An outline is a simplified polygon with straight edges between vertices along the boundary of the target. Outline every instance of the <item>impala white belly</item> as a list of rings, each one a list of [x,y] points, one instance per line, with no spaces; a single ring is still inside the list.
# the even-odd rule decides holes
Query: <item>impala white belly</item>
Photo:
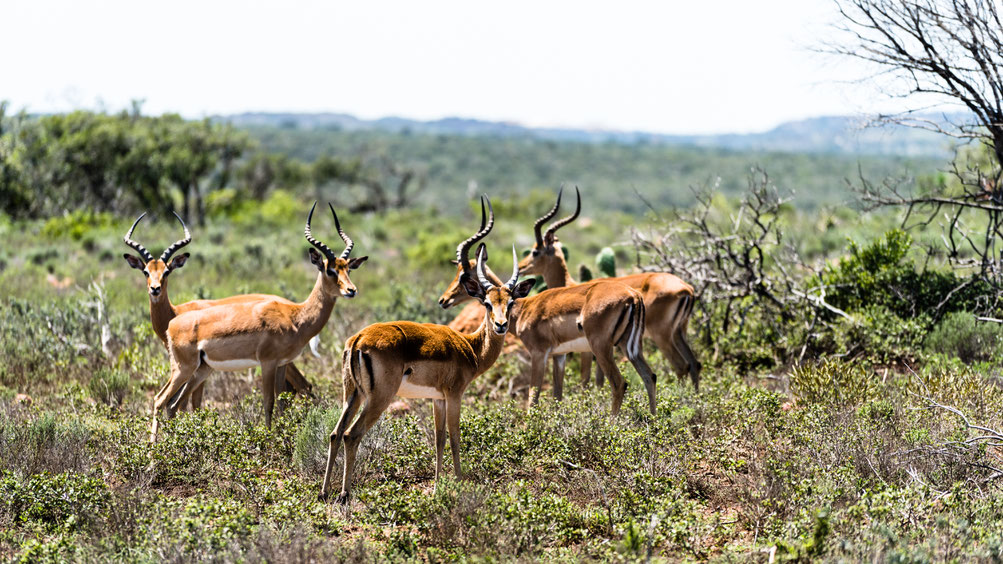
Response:
[[[215,360],[207,356],[205,361],[212,369],[223,372],[239,371],[260,366],[260,363],[255,359],[241,359]]]
[[[562,343],[552,349],[550,353],[552,355],[559,355],[574,352],[591,352],[591,348],[590,348],[586,337],[580,337],[573,340]]]
[[[408,381],[408,376],[404,376],[396,395],[403,398],[418,399],[444,399],[442,392],[433,387],[413,384]]]

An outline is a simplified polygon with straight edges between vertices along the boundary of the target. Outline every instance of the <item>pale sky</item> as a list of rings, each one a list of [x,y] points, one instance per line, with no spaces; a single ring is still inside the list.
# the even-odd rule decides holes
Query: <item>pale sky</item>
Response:
[[[858,63],[812,53],[838,16],[832,0],[775,0],[563,2],[539,0],[498,2],[381,1],[325,2],[150,1],[0,0],[0,34],[6,55],[0,71],[0,98],[31,112],[63,111],[76,108],[120,110],[133,99],[145,99],[145,113],[178,112],[189,117],[250,111],[345,112],[369,119],[392,115],[427,120],[453,116],[517,122],[529,126],[589,127],[669,133],[760,132],[788,120],[824,115],[854,115],[894,107],[872,89],[843,82],[868,74]]]

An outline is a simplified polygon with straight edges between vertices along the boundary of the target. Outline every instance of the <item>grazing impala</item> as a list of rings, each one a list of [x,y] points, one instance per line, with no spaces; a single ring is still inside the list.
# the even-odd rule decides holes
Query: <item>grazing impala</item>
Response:
[[[176,270],[184,266],[190,255],[187,252],[171,258],[180,249],[192,241],[191,234],[181,217],[174,213],[184,230],[184,237],[168,247],[159,258],[155,258],[144,246],[132,239],[135,228],[147,213],[143,213],[135,221],[124,237],[125,244],[136,251],[139,257],[127,253],[123,256],[132,268],[142,271],[145,275],[150,303],[151,326],[166,348],[168,324],[173,318],[184,313],[236,301],[267,299],[271,297],[263,294],[251,294],[216,300],[195,300],[178,305],[172,304],[168,294],[168,276]],[[312,386],[291,362],[285,373],[285,383],[297,392],[311,395]],[[200,408],[204,386],[200,385],[192,391],[191,398],[192,407],[196,409]],[[285,391],[284,387],[276,392]]]
[[[432,399],[436,442],[435,480],[441,476],[447,425],[455,475],[462,477],[459,455],[461,397],[468,385],[494,363],[500,354],[509,323],[509,312],[516,300],[528,294],[536,280],[518,282],[517,256],[513,245],[513,274],[506,283],[496,285],[484,275],[485,252],[482,244],[478,251],[477,267],[482,276],[464,276],[460,282],[470,295],[484,305],[482,323],[475,333],[461,333],[443,325],[399,321],[369,325],[346,341],[343,358],[343,412],[331,436],[326,470],[321,492],[322,500],[328,497],[335,459],[342,439],[346,442],[342,490],[337,499],[339,503],[347,502],[352,482],[357,449],[364,434],[373,426],[395,397]],[[470,239],[460,245],[469,247]],[[355,415],[364,401],[357,420]]]
[[[610,383],[613,390],[613,416],[618,413],[627,386],[613,358],[613,350],[616,345],[623,349],[641,377],[648,392],[650,410],[655,412],[655,377],[643,356],[643,352],[639,344],[644,325],[645,311],[640,293],[617,281],[600,280],[594,283],[566,288],[554,288],[520,300],[512,307],[513,333],[520,339],[530,355],[530,379],[532,388],[529,403],[536,403],[542,386],[543,374],[548,358],[554,356],[554,396],[561,400],[566,354],[570,352],[590,352],[594,354],[603,370],[610,374]],[[462,280],[475,276],[467,256],[471,241],[487,235],[483,230],[459,246],[457,254],[458,272],[439,300],[439,304],[453,304],[461,302],[461,293],[466,293]],[[486,266],[476,274],[485,278],[482,282],[489,282],[490,273]],[[488,205],[490,217],[487,229],[493,224],[493,213]]]
[[[642,292],[646,309],[645,334],[653,339],[656,345],[673,367],[680,379],[689,374],[694,387],[698,389],[701,366],[692,351],[686,339],[688,323],[694,302],[694,290],[691,286],[672,274],[666,273],[639,273],[605,280],[615,280]],[[573,286],[577,284],[570,276],[561,244],[555,231],[577,219],[581,209],[580,194],[576,186],[577,204],[573,214],[554,223],[541,235],[541,227],[556,214],[560,205],[561,195],[559,191],[556,205],[534,224],[535,243],[530,253],[520,263],[520,270],[525,274],[540,274],[549,288]],[[587,361],[583,359],[583,383],[588,381]],[[597,383],[601,383],[601,375],[597,374]]]
[[[358,291],[349,278],[349,272],[359,267],[368,257],[348,259],[354,244],[342,229],[332,205],[331,209],[337,230],[346,245],[340,256],[311,235],[311,222],[316,203],[309,213],[304,232],[305,237],[312,246],[309,250],[310,259],[319,271],[316,284],[305,302],[295,303],[277,296],[270,296],[265,300],[227,303],[192,312],[176,317],[169,323],[167,332],[171,366],[171,379],[156,396],[153,407],[151,429],[151,441],[155,440],[158,426],[157,412],[166,406],[169,418],[176,410],[180,399],[205,380],[211,370],[234,371],[261,366],[261,387],[266,425],[270,427],[274,400],[274,385],[284,377],[284,367],[295,359],[312,338],[323,329],[339,296],[354,298]]]

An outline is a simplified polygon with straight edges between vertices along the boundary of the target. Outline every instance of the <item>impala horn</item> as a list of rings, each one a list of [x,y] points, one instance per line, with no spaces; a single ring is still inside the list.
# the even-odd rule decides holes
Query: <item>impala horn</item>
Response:
[[[541,248],[544,244],[543,237],[541,233],[541,229],[544,224],[555,216],[559,208],[563,191],[563,185],[559,191],[555,205],[545,214],[534,222],[534,233],[537,245]]]
[[[551,224],[545,233],[543,239],[545,240],[552,240],[555,232],[562,227],[572,222],[580,215],[581,205],[580,193],[578,187],[575,187],[576,193],[576,208],[573,214]]]
[[[315,201],[309,213],[304,231],[304,235],[307,241],[313,246],[322,252],[327,258],[333,264],[337,257],[329,247],[312,236],[311,227],[312,216],[316,206],[317,202]]]
[[[181,248],[187,245],[193,240],[190,232],[183,220],[176,212],[173,212],[175,216],[181,224],[184,231],[184,238],[177,241],[167,248],[161,255],[160,260],[166,264],[174,253]]]
[[[481,240],[489,234],[493,227],[494,223],[494,215],[490,200],[486,195],[481,195],[481,206],[482,216],[480,229],[472,236],[457,246],[457,260],[466,276],[473,276],[469,263],[469,249],[475,243]],[[487,214],[485,214],[485,201],[487,205]]]
[[[145,216],[147,212],[143,212],[135,221],[124,237],[124,242],[140,254],[144,261],[149,262],[155,259],[147,249],[137,242],[131,239],[134,230],[138,224]]]

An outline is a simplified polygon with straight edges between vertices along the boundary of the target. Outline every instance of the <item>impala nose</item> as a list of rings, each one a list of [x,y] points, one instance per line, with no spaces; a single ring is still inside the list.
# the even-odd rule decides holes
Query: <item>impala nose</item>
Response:
[[[507,322],[499,324],[500,323],[494,323],[494,328],[495,332],[499,334],[503,334],[507,332],[507,328],[508,324]]]
[[[357,291],[354,287],[350,289],[344,291],[344,296],[347,298],[354,298],[357,293]]]
[[[452,304],[452,300],[446,300],[445,298],[441,297],[440,297],[438,301],[438,305],[439,304],[441,308],[446,309]]]
[[[161,287],[157,286],[159,287],[150,287],[150,294],[153,296],[157,296],[159,295],[161,291]]]

